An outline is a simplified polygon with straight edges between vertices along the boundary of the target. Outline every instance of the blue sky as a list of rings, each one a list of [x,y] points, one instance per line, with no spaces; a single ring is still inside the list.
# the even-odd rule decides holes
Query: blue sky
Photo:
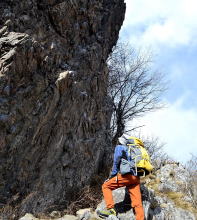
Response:
[[[140,48],[153,51],[154,67],[165,74],[166,78],[169,82],[169,90],[164,94],[163,99],[168,107],[157,112],[151,113],[136,122],[147,125],[140,131],[145,135],[159,136],[160,140],[166,143],[165,150],[177,160],[184,162],[190,158],[190,153],[197,154],[197,100],[196,96],[197,92],[197,61],[196,57],[197,53],[197,0],[125,0],[127,7],[125,18],[120,34],[121,39],[128,41],[137,49]]]

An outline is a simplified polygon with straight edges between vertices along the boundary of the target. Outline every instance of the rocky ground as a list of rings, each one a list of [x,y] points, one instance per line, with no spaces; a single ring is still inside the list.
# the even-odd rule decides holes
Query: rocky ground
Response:
[[[188,197],[187,193],[183,190],[185,186],[187,177],[189,174],[183,166],[175,164],[168,164],[160,168],[155,174],[148,177],[142,180],[141,188],[143,200],[143,204],[145,212],[146,220],[195,220],[197,215],[197,210],[193,207],[191,198]],[[116,204],[116,209],[118,213],[118,217],[111,216],[106,219],[110,220],[134,220],[135,218],[132,210],[130,204],[130,200],[129,195],[126,188],[121,188],[114,191],[113,193]],[[61,216],[60,212],[55,211],[51,213],[49,219],[62,220],[92,220],[101,219],[96,215],[97,210],[101,210],[105,208],[105,204],[103,200],[98,206],[96,210],[92,210],[90,206],[85,209],[79,210],[76,214],[76,216],[72,215],[65,215]],[[39,218],[35,218],[32,214],[27,214],[19,220],[40,220]]]

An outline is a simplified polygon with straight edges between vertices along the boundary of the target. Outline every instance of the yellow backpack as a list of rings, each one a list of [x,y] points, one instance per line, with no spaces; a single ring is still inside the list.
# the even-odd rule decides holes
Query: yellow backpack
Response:
[[[140,176],[144,176],[149,174],[153,169],[153,167],[151,163],[150,157],[146,149],[143,147],[139,145],[129,145],[128,148],[128,154],[130,158],[129,161],[132,162],[133,165],[135,169],[136,173],[136,175]]]
[[[147,151],[144,147],[144,144],[142,140],[138,138],[134,137],[129,137],[128,135],[124,134],[118,139],[121,144],[127,147],[127,151],[128,155],[127,156],[125,156],[129,158],[122,157],[124,158],[121,158],[120,168],[120,172],[122,175],[132,172],[130,171],[135,171],[135,175],[138,176],[144,176],[149,174],[153,169],[153,167],[151,163],[150,157]]]

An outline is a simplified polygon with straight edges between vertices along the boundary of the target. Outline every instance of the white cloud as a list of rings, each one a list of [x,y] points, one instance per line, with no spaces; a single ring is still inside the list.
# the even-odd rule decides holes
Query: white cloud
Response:
[[[169,155],[180,161],[184,162],[190,158],[190,153],[195,152],[197,155],[197,137],[196,133],[197,127],[197,109],[195,108],[186,109],[184,105],[194,97],[194,90],[187,84],[188,80],[184,82],[186,74],[189,77],[195,76],[193,72],[189,74],[188,71],[192,71],[188,65],[192,66],[193,58],[184,63],[183,57],[180,62],[180,56],[184,56],[183,50],[190,48],[193,50],[197,45],[197,0],[124,0],[127,4],[127,9],[124,24],[121,33],[122,37],[127,37],[132,45],[135,45],[135,47],[150,48],[159,55],[158,59],[164,58],[165,67],[170,71],[166,74],[170,80],[171,84],[174,88],[173,92],[178,94],[172,94],[172,96],[177,98],[177,101],[165,109],[150,114],[137,121],[138,126],[143,124],[147,125],[140,130],[146,135],[154,135],[159,137],[161,141],[166,142],[166,150]],[[181,92],[185,94],[182,97],[177,97]],[[177,51],[182,52],[182,54],[175,53]],[[171,54],[174,50],[175,54]]]
[[[166,143],[165,150],[168,154],[177,160],[182,162],[186,162],[191,157],[190,153],[194,153],[197,154],[197,137],[196,133],[197,127],[197,109],[191,109],[187,110],[182,108],[184,102],[188,97],[187,93],[186,95],[182,97],[178,100],[172,105],[168,105],[169,107],[150,114],[144,117],[139,120],[137,120],[136,125],[143,125],[141,124],[147,125],[141,128],[141,133],[146,136],[157,136],[161,141]]]
[[[197,43],[196,39],[197,35],[197,0],[148,0],[126,0],[127,8],[123,30],[131,31],[131,38],[130,40],[132,44],[136,44],[152,46],[157,47],[162,44],[169,46],[174,47],[178,45],[187,45],[193,43]],[[135,32],[132,31],[135,28],[137,28],[141,31]],[[141,30],[139,28],[143,27]]]

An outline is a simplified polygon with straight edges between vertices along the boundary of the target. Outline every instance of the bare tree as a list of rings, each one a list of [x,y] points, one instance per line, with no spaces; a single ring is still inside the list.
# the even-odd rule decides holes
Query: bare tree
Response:
[[[143,141],[147,150],[148,150],[149,154],[151,158],[152,163],[155,169],[155,170],[159,169],[169,161],[174,161],[174,159],[172,158],[165,152],[164,147],[166,143],[160,141],[158,137],[152,136],[143,137],[145,136],[141,137],[140,137]]]
[[[186,184],[186,192],[190,199],[194,207],[197,208],[197,156],[192,154],[191,157],[191,158],[186,164],[186,169],[187,169],[189,174],[187,180],[185,184]]]
[[[113,111],[111,124],[112,144],[115,145],[119,136],[126,132],[126,126],[127,122],[137,117],[143,116],[147,112],[149,112],[161,108],[160,97],[161,94],[164,90],[164,81],[162,75],[158,72],[151,72],[151,58],[148,54],[137,52],[127,44],[123,43],[119,43],[114,49],[108,61],[109,71],[109,76],[108,93],[112,99],[113,105]],[[131,130],[136,129],[132,128]]]

